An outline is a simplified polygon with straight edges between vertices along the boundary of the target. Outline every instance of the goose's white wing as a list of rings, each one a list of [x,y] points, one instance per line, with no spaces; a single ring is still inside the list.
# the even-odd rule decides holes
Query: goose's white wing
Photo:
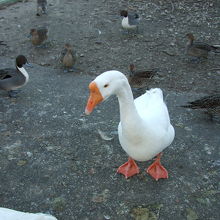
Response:
[[[3,220],[56,220],[58,219],[50,215],[39,213],[33,214],[35,213],[27,213],[10,209],[0,207],[0,219]]]

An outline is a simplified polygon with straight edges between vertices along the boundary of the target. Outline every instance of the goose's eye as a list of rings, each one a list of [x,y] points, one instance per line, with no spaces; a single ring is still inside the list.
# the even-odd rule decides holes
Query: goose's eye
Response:
[[[110,85],[108,84],[106,84],[105,83],[104,88],[106,88]]]

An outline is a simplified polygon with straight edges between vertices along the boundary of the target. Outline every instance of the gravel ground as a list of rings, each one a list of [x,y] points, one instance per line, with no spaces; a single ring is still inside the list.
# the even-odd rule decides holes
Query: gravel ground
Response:
[[[30,212],[47,212],[53,214],[60,220],[88,219],[95,220],[109,219],[118,220],[128,219],[143,220],[183,220],[220,220],[219,183],[220,156],[219,158],[220,128],[220,121],[211,121],[208,116],[199,111],[183,109],[179,106],[204,95],[219,92],[220,68],[220,55],[210,54],[209,59],[198,64],[190,63],[185,55],[185,33],[192,32],[201,41],[220,45],[220,25],[219,1],[192,0],[186,1],[147,1],[73,0],[50,0],[48,8],[48,14],[37,18],[35,1],[20,2],[0,10],[0,49],[0,60],[3,68],[14,65],[14,58],[19,54],[24,54],[34,67],[27,69],[30,75],[30,81],[22,90],[17,99],[9,99],[4,91],[0,91],[0,206]],[[173,125],[176,131],[176,137],[171,146],[165,150],[162,162],[169,172],[169,179],[156,182],[143,171],[152,161],[140,163],[141,173],[127,181],[123,176],[116,174],[117,167],[126,161],[127,157],[118,142],[117,127],[119,120],[118,104],[116,98],[112,98],[97,108],[91,116],[87,117],[83,114],[88,95],[88,83],[97,75],[107,70],[116,69],[126,73],[130,63],[135,63],[138,69],[158,68],[158,74],[146,83],[146,87],[159,87],[163,89]],[[139,34],[130,36],[123,34],[120,24],[119,10],[124,8],[139,12],[141,19]],[[79,56],[76,67],[80,70],[76,73],[72,72],[64,73],[58,62],[59,54],[66,42],[73,44]],[[30,29],[38,26],[48,26],[50,30],[47,48],[34,48],[27,37]],[[101,138],[98,129],[114,139],[108,141]]]

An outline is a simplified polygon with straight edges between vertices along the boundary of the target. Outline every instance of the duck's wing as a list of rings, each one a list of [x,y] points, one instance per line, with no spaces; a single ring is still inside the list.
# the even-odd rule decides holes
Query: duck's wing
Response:
[[[157,71],[156,69],[151,69],[153,70],[139,71],[135,72],[134,76],[136,77],[145,78],[152,78],[150,77],[154,76]]]
[[[45,27],[41,27],[43,28],[40,28],[37,30],[38,34],[41,38],[47,39],[48,38],[48,34],[49,32],[47,28]]]
[[[8,68],[4,68],[6,69],[0,69],[0,80],[2,80],[13,77],[16,73],[14,69]]]
[[[71,53],[74,60],[75,62],[77,60],[78,56],[77,52],[74,50],[72,50]]]
[[[198,41],[194,42],[192,46],[196,48],[208,51],[215,50],[216,48],[210,45],[203,42],[199,42]]]
[[[190,102],[188,102],[188,105],[184,105],[180,107],[182,107],[195,109],[204,108],[210,109],[211,108],[215,108],[220,106],[220,94],[216,94],[218,95],[213,95],[204,97],[200,99]]]
[[[65,48],[60,52],[59,59],[62,64],[63,60],[63,59],[67,52],[67,49]]]
[[[138,15],[139,14],[134,13],[136,14],[128,14],[128,18],[130,26],[131,25],[138,25],[140,19]]]

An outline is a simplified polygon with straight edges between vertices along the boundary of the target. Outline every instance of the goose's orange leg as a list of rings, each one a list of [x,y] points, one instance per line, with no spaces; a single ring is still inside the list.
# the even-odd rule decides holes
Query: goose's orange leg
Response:
[[[133,159],[129,157],[128,161],[122,165],[117,169],[117,172],[122,174],[126,177],[124,178],[128,178],[134,175],[139,173],[139,168]]]
[[[150,165],[146,171],[148,173],[153,177],[156,181],[161,178],[168,178],[168,173],[166,169],[161,165],[160,159],[162,155],[162,153],[159,153],[153,164]]]

